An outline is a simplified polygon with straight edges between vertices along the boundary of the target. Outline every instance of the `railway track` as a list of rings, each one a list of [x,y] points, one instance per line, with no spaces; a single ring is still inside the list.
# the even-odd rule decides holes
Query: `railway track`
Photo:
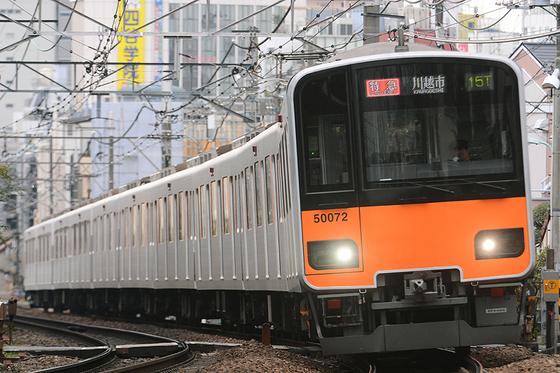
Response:
[[[62,333],[86,346],[95,346],[99,352],[95,358],[105,362],[98,363],[103,368],[89,368],[79,365],[79,371],[120,373],[132,371],[137,372],[151,372],[173,366],[190,364],[190,371],[196,371],[214,363],[212,355],[204,353],[217,347],[212,343],[189,345],[172,339],[139,332],[89,325],[85,325],[55,320],[18,315],[16,321],[18,326],[28,328],[55,328],[57,332]],[[447,350],[430,350],[413,352],[367,355],[352,355],[342,356],[338,366],[342,371],[361,373],[407,372],[466,373],[483,373],[482,366],[475,360],[462,354]],[[153,350],[157,344],[161,349],[166,344],[175,346],[177,352],[163,358],[155,359],[129,367],[115,367],[115,362],[119,360],[117,355],[124,356],[123,352],[130,344],[135,345],[142,344],[146,346],[143,352],[136,352],[136,356],[150,356],[156,354]],[[312,355],[317,346],[305,346],[301,344],[290,348],[303,355]],[[43,372],[68,372],[77,371],[77,365],[71,365],[66,367],[47,369]],[[239,333],[225,332],[224,334],[214,329],[214,333],[226,335],[230,338],[244,338]],[[90,357],[79,363],[84,364]],[[197,354],[196,349],[203,353]]]
[[[444,373],[483,373],[483,367],[478,361],[471,357],[463,354],[457,353],[451,350],[438,349],[436,350],[428,350],[405,352],[378,355],[374,358],[368,359],[375,368],[372,372],[379,373],[413,373],[417,372]]]
[[[185,343],[168,338],[134,331],[79,324],[19,315],[15,322],[17,327],[61,336],[69,338],[86,347],[68,348],[33,348],[22,346],[21,349],[43,354],[51,354],[80,357],[79,361],[67,365],[40,370],[40,372],[108,372],[115,373],[128,372],[149,373],[188,363],[194,360],[196,356]],[[117,365],[122,357],[151,357],[148,361],[123,367]]]
[[[161,339],[152,335],[143,333],[134,333],[130,336],[129,331],[96,326],[90,326],[86,320],[77,321],[88,325],[78,324],[74,322],[62,322],[41,316],[37,317],[26,317],[19,313],[17,319],[21,322],[18,326],[22,327],[24,322],[33,321],[32,326],[40,325],[53,326],[58,330],[70,330],[79,331],[78,337],[84,336],[93,337],[100,341],[92,344],[99,346],[108,344],[113,346],[135,343],[143,343],[152,344]],[[275,351],[287,350],[300,358],[325,366],[331,366],[336,372],[359,373],[368,373],[373,372],[372,367],[362,358],[357,356],[341,358],[330,357],[326,358],[322,357],[319,346],[306,344],[301,342],[275,339],[274,343],[286,346]],[[223,348],[236,347],[242,346],[225,343],[206,342],[187,342],[190,352],[194,357],[189,363],[183,363],[183,366],[188,365],[183,371],[194,372],[206,367],[216,362],[216,356],[215,351]],[[224,340],[239,339],[251,339],[260,340],[255,334],[250,336],[232,332],[221,332],[217,330],[210,330],[204,328],[196,332],[207,333],[223,336]],[[111,370],[104,366],[103,370],[90,370],[94,372],[106,371],[123,372],[132,370],[119,368]],[[133,372],[154,371],[154,369],[140,370],[141,366],[135,365]],[[179,337],[175,333],[171,333],[175,338],[183,340],[188,339]],[[199,328],[190,328],[178,327],[182,329],[201,329]],[[155,329],[147,327],[152,334]],[[106,321],[110,324],[118,321]],[[46,370],[50,372],[63,370]],[[255,345],[253,340],[249,345]],[[170,327],[166,324],[165,329]],[[69,333],[73,337],[74,333]]]

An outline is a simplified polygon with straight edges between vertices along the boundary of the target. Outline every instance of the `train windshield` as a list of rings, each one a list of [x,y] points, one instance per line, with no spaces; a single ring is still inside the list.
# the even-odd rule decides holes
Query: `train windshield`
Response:
[[[447,63],[434,60],[427,63],[401,63],[357,69],[355,77],[359,95],[363,174],[364,186],[368,189],[381,188],[408,181],[421,181],[428,182],[475,177],[479,180],[494,179],[499,175],[508,179],[515,178],[516,162],[521,162],[519,134],[520,126],[516,79],[513,73],[496,64],[480,63],[475,60],[462,63],[457,60]]]

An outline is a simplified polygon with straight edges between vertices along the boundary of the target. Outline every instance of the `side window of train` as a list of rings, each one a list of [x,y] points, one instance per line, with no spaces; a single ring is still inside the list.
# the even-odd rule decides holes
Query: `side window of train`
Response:
[[[164,243],[165,237],[165,207],[164,202],[165,204],[164,198],[159,198],[157,201],[157,222],[158,230],[157,228],[158,236],[158,241],[157,239],[158,244],[160,244]]]
[[[271,170],[272,166],[272,161],[273,157],[267,156],[264,162],[264,172],[266,195],[266,200],[267,222],[268,224],[272,224],[274,222],[273,215],[273,209],[272,202],[273,198],[272,193],[272,174]]]
[[[199,187],[199,219],[200,237],[201,239],[206,238],[207,224],[207,200],[208,188],[205,184]]]
[[[90,221],[85,221],[84,224],[84,252],[85,254],[89,254],[91,249],[90,246]]]
[[[112,248],[112,234],[113,236],[112,227],[112,213],[110,213],[106,215],[106,237],[107,241],[105,246],[107,251],[111,250]]]
[[[174,240],[175,224],[175,212],[174,207],[176,203],[175,202],[175,196],[173,195],[168,195],[167,200],[166,206],[167,218],[167,236],[168,242],[173,242]]]
[[[315,76],[302,83],[297,89],[296,95],[299,99],[296,117],[296,128],[299,128],[298,141],[299,153],[303,162],[302,166],[303,172],[302,177],[305,181],[306,193],[340,190],[347,190],[352,188],[349,123],[349,108],[345,70],[334,74]]]
[[[223,234],[229,234],[231,231],[231,201],[232,203],[231,194],[232,185],[231,181],[232,177],[224,177],[221,182],[221,191],[222,197],[221,195],[222,207],[222,220]]]
[[[284,166],[284,152],[282,144],[279,149],[278,160],[278,174],[277,178],[279,181],[279,195],[280,211],[280,215],[281,219],[285,218],[286,212],[287,211],[286,204],[286,193],[285,195],[286,187],[286,180]]]
[[[98,251],[98,245],[97,247],[98,241],[98,217],[96,217],[93,219],[92,226],[92,246],[90,251],[93,253],[94,252]]]
[[[234,177],[233,190],[233,195],[232,193],[233,199],[233,226],[234,232],[239,233],[240,229],[239,219],[240,207],[241,195],[239,183],[240,183],[241,175],[237,175]]]
[[[185,218],[184,220],[185,214],[185,192],[180,192],[176,195],[177,197],[177,218],[178,240],[180,241],[184,241],[185,239]]]
[[[116,213],[112,212],[108,214],[108,231],[107,229],[108,237],[108,241],[107,250],[112,250],[115,248],[116,242],[116,236],[117,224]]]
[[[128,247],[128,208],[126,208],[121,211],[120,230],[120,237],[121,235],[120,245],[123,249],[124,248]]]
[[[252,229],[252,207],[251,200],[252,202],[251,187],[251,176],[253,167],[251,166],[249,170],[249,168],[245,168],[244,174],[245,174],[245,203],[247,222],[247,230]]]
[[[63,237],[62,235],[63,241],[63,257],[67,257],[68,255],[68,249],[67,245],[68,239],[68,229],[66,226],[63,230]]]
[[[138,216],[139,206],[135,205],[131,208],[131,247],[137,247],[138,243],[138,231],[139,227]]]
[[[196,191],[190,191],[187,205],[188,211],[188,217],[187,226],[188,230],[187,232],[188,238],[192,240],[196,234]]]
[[[288,156],[287,143],[286,134],[284,134],[282,140],[282,146],[284,150],[284,155],[283,162],[285,182],[286,204],[286,215],[291,208],[290,187],[290,175],[288,161]]]
[[[76,245],[76,255],[80,255],[82,254],[84,249],[83,246],[83,222],[81,222],[77,224],[76,228],[77,232]]]
[[[47,260],[50,260],[51,256],[50,254],[51,248],[51,235],[49,232],[46,236],[47,246]]]
[[[210,185],[210,200],[211,222],[211,232],[212,236],[216,236],[218,233],[219,206],[218,203],[218,188],[219,186],[217,181],[212,181]]]
[[[257,228],[262,226],[262,189],[261,185],[262,179],[261,171],[262,167],[262,162],[255,162],[254,165],[254,178],[253,180],[254,184],[255,196],[256,218]]]
[[[106,235],[107,231],[106,227],[107,221],[106,215],[102,215],[100,218],[99,240],[100,250],[98,251],[105,251],[106,247]]]
[[[139,233],[138,231],[140,241],[139,243],[141,247],[146,245],[147,223],[146,203],[142,203],[139,207],[139,224],[138,222],[139,229]]]
[[[77,225],[75,224],[73,225],[72,226],[72,233],[71,231],[72,238],[71,243],[72,241],[71,256],[76,256],[77,254],[77,235],[78,237],[77,229]]]

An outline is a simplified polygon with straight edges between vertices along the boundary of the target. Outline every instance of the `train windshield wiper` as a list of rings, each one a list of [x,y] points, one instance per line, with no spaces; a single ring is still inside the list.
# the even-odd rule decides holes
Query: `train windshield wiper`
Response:
[[[443,188],[436,187],[429,185],[416,183],[408,181],[404,183],[415,185],[413,186],[419,186],[427,188],[445,192],[453,194],[455,194],[455,191]]]
[[[490,188],[494,188],[502,191],[506,191],[506,188],[505,188],[490,184],[476,181],[465,179],[458,179],[469,183],[474,184],[485,186]]]

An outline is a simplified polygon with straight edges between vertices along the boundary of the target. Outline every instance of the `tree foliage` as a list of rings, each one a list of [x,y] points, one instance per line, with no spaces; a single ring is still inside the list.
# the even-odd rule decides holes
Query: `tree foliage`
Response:
[[[10,196],[14,196],[16,194],[21,193],[21,189],[14,184],[14,178],[11,173],[12,170],[6,165],[0,164],[0,202],[5,202]],[[4,236],[0,230],[0,243],[4,242]],[[7,226],[0,226],[1,230],[8,228]]]
[[[539,239],[543,228],[545,229],[547,228],[543,226],[548,217],[550,213],[550,202],[544,202],[536,206],[533,210],[534,234],[536,244],[540,244]]]

